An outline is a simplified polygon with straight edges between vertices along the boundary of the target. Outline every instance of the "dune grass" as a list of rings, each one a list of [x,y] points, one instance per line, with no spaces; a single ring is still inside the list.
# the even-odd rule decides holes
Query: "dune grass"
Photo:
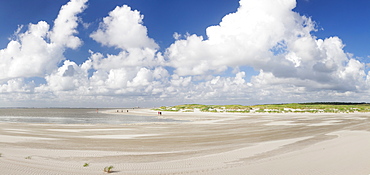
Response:
[[[188,104],[173,106],[163,106],[153,110],[162,111],[173,111],[192,112],[197,109],[203,112],[236,112],[247,113],[251,112],[266,113],[323,113],[343,113],[366,112],[370,112],[370,103],[359,103],[337,102],[315,102],[313,103],[298,103],[276,104],[252,105],[253,106],[233,105],[212,105],[192,104]]]
[[[104,172],[109,173],[111,173],[113,168],[115,167],[112,166],[108,166],[104,168]]]

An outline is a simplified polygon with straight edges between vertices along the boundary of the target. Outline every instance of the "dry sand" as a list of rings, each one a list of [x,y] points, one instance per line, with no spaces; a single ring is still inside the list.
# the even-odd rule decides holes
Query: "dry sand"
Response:
[[[157,123],[114,125],[70,125],[48,124],[12,123],[0,123],[0,174],[96,174],[104,174],[103,169],[107,166],[114,165],[113,174],[226,174],[261,175],[269,174],[288,175],[307,174],[318,175],[322,174],[345,175],[370,175],[370,114],[247,114],[225,113],[187,113],[163,112],[162,118],[169,118],[187,121],[180,123]],[[107,111],[118,115],[157,115],[156,112],[146,109],[137,109],[122,113]],[[89,166],[83,167],[86,162]]]

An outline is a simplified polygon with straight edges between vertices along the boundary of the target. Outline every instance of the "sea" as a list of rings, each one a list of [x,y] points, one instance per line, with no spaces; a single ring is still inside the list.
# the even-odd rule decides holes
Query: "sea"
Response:
[[[35,123],[66,124],[118,124],[142,123],[161,122],[185,122],[171,119],[166,119],[158,118],[155,111],[152,116],[125,115],[104,113],[101,111],[112,110],[117,110],[115,109],[103,109],[77,108],[0,108],[0,122],[15,123]],[[122,111],[126,112],[126,108],[118,111]],[[132,108],[129,110],[133,110]]]

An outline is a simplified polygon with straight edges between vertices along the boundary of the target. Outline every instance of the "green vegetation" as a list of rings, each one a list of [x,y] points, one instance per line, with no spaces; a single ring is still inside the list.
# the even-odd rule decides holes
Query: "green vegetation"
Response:
[[[88,167],[89,165],[90,164],[86,163],[82,166],[84,167]]]
[[[108,166],[104,168],[104,172],[109,173],[111,173],[113,168],[115,167],[112,166]]]
[[[207,112],[227,112],[250,113],[343,113],[366,112],[370,112],[370,103],[355,103],[333,102],[318,102],[316,103],[299,103],[279,104],[275,104],[255,105],[251,106],[235,105],[209,105],[193,104],[189,104],[173,106],[163,106],[157,109],[152,110],[165,111],[171,111],[192,112],[196,111]]]
[[[0,157],[2,157],[2,153],[0,153]]]
[[[31,156],[27,156],[27,157],[24,158],[26,159],[31,159]]]

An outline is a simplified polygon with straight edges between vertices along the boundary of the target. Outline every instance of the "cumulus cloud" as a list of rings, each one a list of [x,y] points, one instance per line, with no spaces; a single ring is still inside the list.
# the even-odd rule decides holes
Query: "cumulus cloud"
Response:
[[[5,79],[25,77],[39,76],[43,76],[46,72],[50,72],[52,70],[56,67],[57,62],[63,58],[62,54],[62,50],[54,45],[46,42],[44,38],[48,35],[49,25],[45,22],[42,21],[37,24],[29,24],[29,30],[24,33],[20,34],[18,40],[11,40],[5,49],[0,50],[0,79]]]
[[[318,39],[311,33],[316,31],[315,24],[310,18],[300,15],[292,10],[296,5],[295,0],[284,0],[280,1],[262,0],[258,1],[252,0],[241,0],[239,9],[234,13],[229,14],[224,17],[219,25],[213,26],[207,28],[207,40],[200,36],[192,35],[187,37],[186,39],[178,40],[168,48],[166,54],[169,59],[169,64],[175,68],[175,72],[182,76],[212,74],[218,73],[226,71],[229,67],[236,68],[243,66],[250,66],[257,70],[261,70],[261,76],[263,76],[262,72],[271,73],[272,77],[263,77],[269,78],[269,82],[280,81],[275,83],[288,83],[298,87],[305,87],[309,89],[332,89],[342,91],[355,91],[360,89],[364,82],[364,65],[360,62],[352,58],[348,54],[343,51],[344,45],[338,37],[334,37],[323,39]]]
[[[0,93],[5,94],[15,92],[25,93],[29,93],[31,88],[26,85],[25,84],[23,79],[19,78],[16,79],[14,79],[8,80],[6,84],[0,85]]]
[[[366,100],[370,81],[369,74],[365,72],[365,64],[344,51],[345,45],[339,37],[333,37],[320,39],[313,35],[316,30],[316,23],[310,18],[293,11],[296,5],[296,0],[240,0],[240,6],[236,12],[226,15],[219,24],[206,28],[206,36],[198,36],[194,34],[181,34],[174,32],[175,42],[162,54],[157,43],[148,36],[148,30],[143,23],[144,15],[126,5],[117,7],[104,17],[99,26],[90,36],[95,41],[104,46],[116,48],[119,52],[114,54],[105,54],[90,49],[90,56],[80,65],[63,57],[65,49],[76,49],[84,43],[78,36],[77,26],[83,21],[78,16],[86,7],[87,0],[72,0],[62,7],[52,27],[44,21],[29,25],[26,33],[16,32],[17,38],[9,42],[8,46],[0,51],[0,98],[10,101],[34,101],[65,105],[109,106],[122,105],[161,105],[183,103],[240,103],[244,104],[284,102],[348,100]],[[46,81],[38,84],[28,79],[34,77],[43,77]],[[256,75],[244,70],[246,66],[258,71]]]
[[[50,30],[50,26],[45,21],[41,21],[36,24],[29,24],[27,31],[23,33],[17,32],[16,40],[11,40],[5,49],[0,50],[0,80],[4,80],[14,78],[37,77],[42,77],[46,74],[50,73],[57,68],[57,64],[64,59],[63,53],[66,48],[76,48],[81,45],[80,39],[73,35],[77,33],[76,29],[77,25],[77,19],[76,15],[82,12],[85,7],[86,0],[71,0],[68,4],[63,6],[55,22],[52,30]]]
[[[158,46],[153,40],[147,36],[147,29],[142,23],[143,16],[138,12],[125,5],[121,7],[117,7],[104,18],[100,25],[99,29],[92,33],[91,37],[98,42],[104,45],[117,48],[121,51],[117,54],[103,54],[99,52],[90,51],[91,56],[82,64],[78,65],[72,61],[66,60],[63,65],[49,75],[45,77],[47,83],[35,89],[41,93],[53,92],[54,95],[66,98],[73,98],[77,94],[83,99],[98,98],[102,97],[101,102],[108,99],[113,100],[124,95],[126,100],[133,97],[149,96],[160,96],[164,91],[165,86],[168,82],[169,72],[161,65],[165,64],[165,60],[161,53],[156,50]]]
[[[126,4],[121,7],[117,7],[109,13],[109,16],[105,17],[101,23],[99,28],[89,36],[103,45],[114,47],[120,49],[119,53],[115,55],[110,54],[104,55],[98,52],[91,51],[91,56],[89,60],[91,67],[94,71],[90,79],[91,91],[100,94],[111,94],[148,95],[155,94],[162,92],[161,87],[169,76],[167,70],[161,66],[166,63],[161,53],[157,51],[158,45],[147,34],[147,30],[142,21],[143,17],[138,10],[132,10]]]
[[[46,76],[45,78],[48,83],[47,90],[52,91],[65,91],[74,90],[80,88],[86,87],[88,83],[87,84],[88,74],[87,69],[84,69],[84,65],[80,67],[75,63],[68,60],[66,60],[63,65],[51,74]]]
[[[121,7],[117,7],[109,13],[109,16],[104,18],[98,30],[91,34],[91,37],[98,42],[104,45],[109,46],[113,46],[121,49],[128,50],[135,48],[146,48],[155,49],[159,47],[152,39],[147,36],[147,28],[144,26],[142,21],[144,16],[140,14],[140,12],[136,10],[131,10],[130,6],[124,5]]]
[[[78,19],[77,15],[83,11],[86,7],[86,4],[87,0],[72,0],[62,7],[54,23],[54,27],[52,31],[51,30],[50,38],[51,42],[65,46],[69,48],[75,49],[80,46],[82,42],[78,37],[74,36],[74,35],[78,33],[76,29],[78,25]]]
[[[219,25],[208,27],[206,31],[208,39],[204,40],[202,36],[191,35],[184,40],[178,40],[168,48],[167,53],[171,65],[176,68],[176,72],[182,75],[197,75],[207,73],[211,73],[223,71],[229,66],[235,67],[244,65],[261,66],[267,64],[271,59],[271,54],[270,49],[283,40],[285,35],[295,36],[299,34],[304,35],[312,26],[307,24],[305,31],[300,23],[308,22],[308,18],[304,19],[291,10],[295,7],[295,0],[274,1],[264,0],[260,1],[246,0],[241,0],[239,8],[237,12],[228,15],[224,17]],[[198,65],[198,60],[202,62]],[[181,62],[187,66],[182,66]]]

